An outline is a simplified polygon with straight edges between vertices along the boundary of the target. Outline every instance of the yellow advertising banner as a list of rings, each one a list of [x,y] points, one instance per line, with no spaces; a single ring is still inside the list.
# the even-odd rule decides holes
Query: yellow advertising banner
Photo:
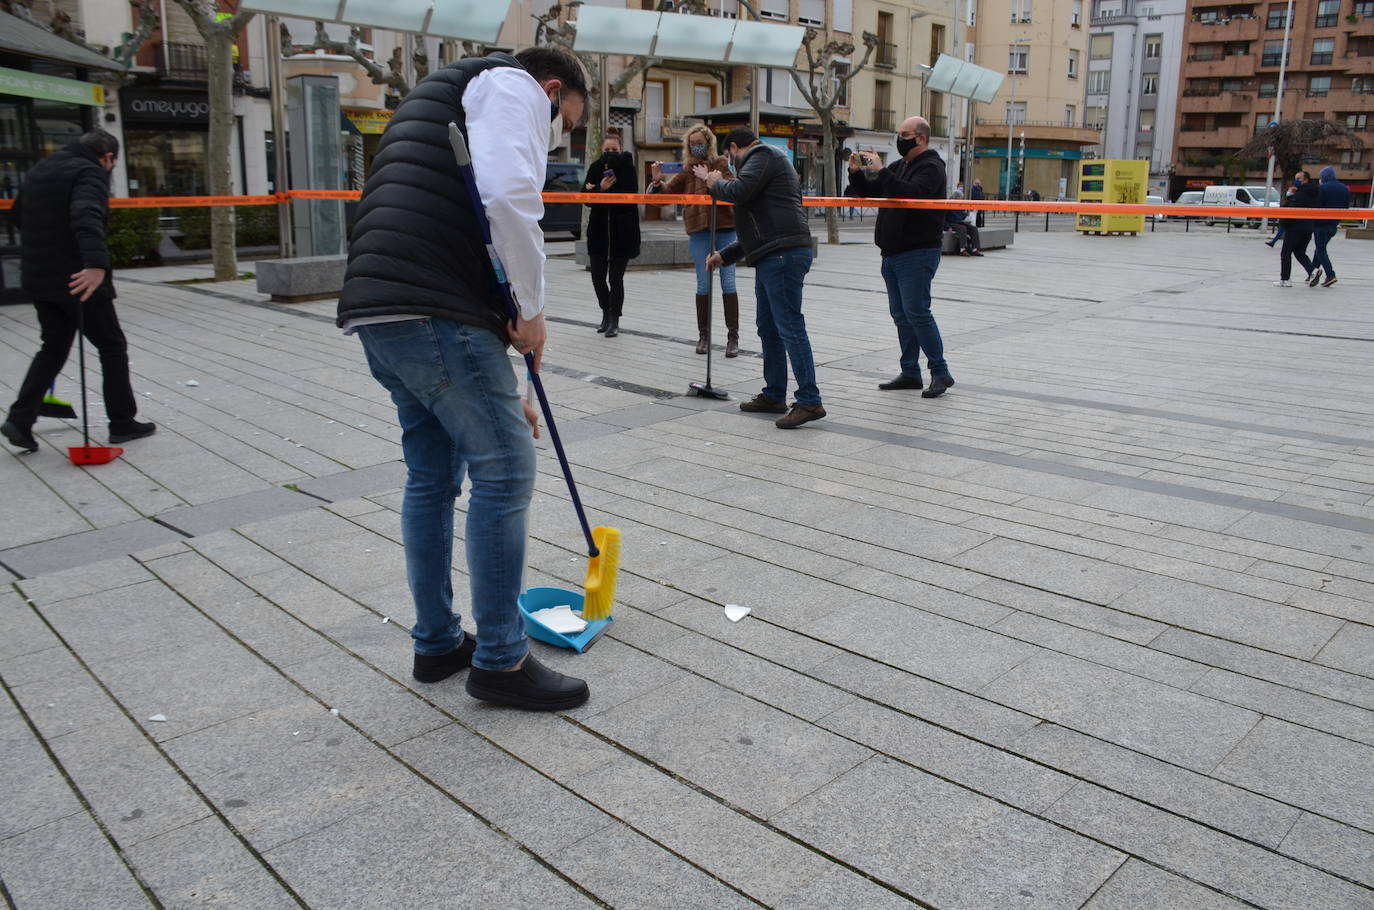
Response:
[[[368,135],[382,134],[392,115],[392,111],[388,109],[355,109],[347,108],[342,111],[361,134]]]

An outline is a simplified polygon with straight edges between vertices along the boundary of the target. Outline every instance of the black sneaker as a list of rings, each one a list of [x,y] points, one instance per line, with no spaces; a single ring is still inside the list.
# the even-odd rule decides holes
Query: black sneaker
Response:
[[[937,376],[933,375],[930,383],[930,387],[921,393],[923,398],[933,398],[941,396],[948,389],[956,383],[950,375]]]
[[[19,427],[7,419],[0,427],[0,431],[9,442],[26,453],[31,454],[38,450],[38,443],[32,434],[31,429]]]
[[[110,425],[109,441],[111,445],[129,442],[152,435],[156,430],[156,425],[151,422],[143,422],[135,420],[128,421]]]
[[[553,711],[570,709],[585,703],[589,697],[589,689],[585,681],[560,674],[539,663],[533,654],[527,654],[521,666],[513,671],[495,671],[472,667],[466,681],[466,693],[477,699],[501,705],[539,711]]]
[[[739,403],[739,409],[744,412],[765,413],[777,413],[782,414],[787,413],[788,409],[785,403],[761,393],[752,399]]]
[[[430,655],[414,654],[413,676],[418,682],[433,683],[441,681],[471,666],[476,644],[471,635],[466,635],[457,648],[447,654],[441,655]]]
[[[903,373],[891,380],[886,382],[879,383],[877,387],[881,390],[890,390],[923,389],[923,382],[920,375],[911,375]]]
[[[1309,287],[1315,287],[1322,281],[1322,270],[1319,268],[1315,268],[1309,274],[1307,280]]]
[[[1337,283],[1337,278],[1333,275],[1329,275],[1322,283],[1322,287],[1329,287]]]
[[[822,405],[806,406],[799,403],[794,403],[787,415],[775,421],[775,426],[781,429],[794,429],[808,422],[821,419],[828,415]]]

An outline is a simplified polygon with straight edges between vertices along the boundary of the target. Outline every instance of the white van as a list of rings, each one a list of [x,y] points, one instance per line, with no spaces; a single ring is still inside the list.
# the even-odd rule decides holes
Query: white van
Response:
[[[1210,205],[1243,206],[1265,207],[1266,190],[1265,186],[1249,186],[1222,185],[1205,187],[1201,204]],[[1270,188],[1268,195],[1268,206],[1277,207],[1281,204],[1277,189]],[[1245,218],[1245,224],[1256,229],[1260,226],[1260,218]],[[1217,224],[1217,219],[1207,218],[1205,224],[1212,225]]]

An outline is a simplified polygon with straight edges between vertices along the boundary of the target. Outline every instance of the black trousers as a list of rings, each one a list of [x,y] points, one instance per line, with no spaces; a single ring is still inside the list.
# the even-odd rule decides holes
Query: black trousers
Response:
[[[624,276],[628,263],[628,258],[611,257],[604,255],[594,255],[589,257],[593,284],[600,307],[605,315],[618,320],[622,314],[624,299]]]
[[[1296,258],[1307,274],[1311,273],[1313,265],[1307,254],[1308,245],[1312,238],[1313,231],[1306,229],[1295,229],[1289,226],[1284,233],[1282,240],[1281,253],[1281,280],[1287,280],[1291,279],[1292,259]]]
[[[975,226],[964,223],[959,223],[951,226],[956,236],[959,248],[970,252],[980,250],[981,246],[980,236]]]
[[[115,312],[114,301],[109,294],[98,291],[82,305],[74,296],[64,300],[35,302],[41,333],[41,347],[32,362],[8,415],[9,421],[23,429],[31,428],[36,421],[38,407],[51,384],[55,381],[67,360],[78,329],[78,307],[84,307],[84,335],[98,349],[103,378],[103,393],[107,417],[112,424],[127,423],[137,415],[137,406],[131,387],[126,340]]]

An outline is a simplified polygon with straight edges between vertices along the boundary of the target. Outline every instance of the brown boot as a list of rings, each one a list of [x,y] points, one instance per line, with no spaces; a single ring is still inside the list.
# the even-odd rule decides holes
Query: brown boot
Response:
[[[725,293],[723,296],[726,324],[728,332],[728,337],[725,354],[727,358],[737,357],[739,352],[739,299],[737,293]]]
[[[706,354],[708,349],[707,337],[710,315],[710,296],[705,294],[697,294],[695,299],[699,336],[699,340],[695,352],[700,355]]]

